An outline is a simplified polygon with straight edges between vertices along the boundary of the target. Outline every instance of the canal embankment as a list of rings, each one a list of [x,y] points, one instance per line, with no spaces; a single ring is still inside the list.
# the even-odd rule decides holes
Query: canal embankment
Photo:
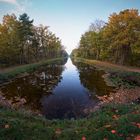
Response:
[[[0,85],[4,84],[4,83],[8,82],[13,79],[20,76],[21,77],[23,77],[34,71],[41,66],[45,65],[58,61],[65,59],[66,58],[52,58],[54,59],[43,60],[39,62],[30,64],[17,66],[6,68],[1,68],[0,71]]]
[[[95,67],[99,70],[101,70],[105,71],[105,75],[104,73],[103,77],[106,82],[108,84],[106,85],[113,86],[115,90],[116,88],[116,92],[112,93],[111,92],[109,96],[105,96],[99,98],[104,102],[101,103],[111,103],[109,102],[118,103],[130,103],[134,101],[135,102],[140,102],[139,100],[140,98],[140,68],[123,66],[109,63],[108,62],[104,62],[95,60],[91,60],[82,58],[74,58],[73,57],[74,61],[85,63],[91,65]]]

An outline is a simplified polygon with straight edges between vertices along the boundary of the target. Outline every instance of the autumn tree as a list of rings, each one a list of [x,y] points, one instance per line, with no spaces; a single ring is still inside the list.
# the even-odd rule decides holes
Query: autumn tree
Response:
[[[101,20],[96,20],[95,22],[91,24],[88,31],[83,35],[82,36],[80,42],[79,48],[79,52],[81,55],[82,56],[86,58],[99,59],[100,59],[101,51],[103,47],[102,40],[103,40],[102,35],[102,31],[105,25],[105,24],[106,23]]]
[[[44,26],[42,25],[38,26],[38,27],[33,25],[33,20],[30,20],[30,17],[25,13],[18,18],[13,14],[11,15],[7,15],[3,17],[3,21],[0,25],[0,66],[5,65],[9,66],[10,65],[25,64],[35,62],[44,59],[60,57],[64,57],[68,54],[65,51],[60,39],[53,33],[50,31],[48,26]]]
[[[15,15],[13,14],[11,15],[7,15],[3,17],[3,22],[4,23],[0,24],[0,63],[5,64],[12,64],[17,63],[18,60],[19,50],[18,46],[19,42],[19,38],[17,33],[18,31],[18,26],[19,24]]]
[[[140,16],[138,10],[134,9],[128,9],[123,11],[119,13],[113,13],[109,18],[109,19],[108,23],[104,23],[103,21],[96,21],[89,26],[89,31],[82,35],[81,40],[80,38],[79,48],[72,53],[76,53],[76,56],[81,57],[99,60],[111,61],[111,62],[124,65],[135,65],[139,66],[140,64]],[[74,54],[72,55],[75,56]]]
[[[129,9],[122,11],[118,14],[115,13],[113,14],[109,17],[109,21],[106,27],[104,32],[104,36],[108,41],[109,46],[106,47],[109,47],[110,53],[112,59],[115,63],[124,64],[129,64],[133,62],[133,57],[135,54],[135,53],[139,52],[140,48],[138,44],[139,44],[140,32],[140,18],[138,10],[132,9]]]

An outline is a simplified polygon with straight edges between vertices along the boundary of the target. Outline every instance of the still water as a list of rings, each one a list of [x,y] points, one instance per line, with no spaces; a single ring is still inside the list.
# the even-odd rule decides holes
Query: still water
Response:
[[[3,95],[6,99],[11,100],[13,104],[19,101],[18,99],[25,99],[26,103],[24,105],[25,108],[29,108],[35,111],[37,110],[47,118],[50,119],[65,119],[78,118],[86,116],[83,109],[93,106],[98,105],[99,101],[97,97],[98,96],[108,95],[112,90],[112,88],[107,86],[102,77],[104,73],[103,71],[98,71],[95,67],[82,63],[74,62],[70,59],[41,67],[33,73],[24,77],[16,79],[10,83],[2,87],[1,86],[1,90],[4,94]]]

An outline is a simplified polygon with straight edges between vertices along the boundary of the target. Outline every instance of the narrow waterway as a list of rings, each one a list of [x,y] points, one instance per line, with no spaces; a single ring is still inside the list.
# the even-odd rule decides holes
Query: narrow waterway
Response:
[[[47,118],[50,119],[67,119],[83,117],[85,116],[84,109],[93,106],[98,105],[99,101],[97,97],[98,96],[108,95],[113,88],[107,86],[102,77],[104,71],[99,71],[94,67],[86,64],[75,62],[72,63],[70,57],[65,64],[65,62],[61,63],[57,63],[49,65],[44,66],[40,68],[35,72],[27,76],[20,78],[16,79],[7,85],[1,87],[1,90],[4,94],[5,98],[11,101],[15,104],[21,99],[25,99],[26,103],[23,106],[29,108],[33,110],[37,110]]]

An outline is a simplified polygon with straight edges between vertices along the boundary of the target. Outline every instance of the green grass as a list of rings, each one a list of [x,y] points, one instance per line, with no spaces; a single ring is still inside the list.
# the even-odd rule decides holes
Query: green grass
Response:
[[[136,136],[140,134],[140,105],[132,104],[122,105],[118,105],[112,104],[103,107],[99,110],[95,112],[90,114],[88,117],[80,119],[74,120],[48,120],[43,117],[37,116],[31,113],[24,110],[15,110],[3,107],[0,107],[0,140],[81,140],[84,136],[88,140],[101,140],[105,139],[112,140],[126,140],[128,137],[133,140]],[[29,72],[33,71],[40,66],[48,64],[57,61],[63,58],[59,58],[34,64],[23,66],[3,74],[0,76],[4,76],[4,79],[8,79],[13,78],[18,75],[25,72]],[[114,83],[118,80],[117,86],[122,80],[122,76],[124,79],[130,76],[138,78],[139,74],[135,73],[124,73],[114,69],[109,72],[112,73],[112,79],[109,80],[115,80],[111,82]],[[115,132],[114,134],[110,131],[114,130]],[[119,80],[120,74],[121,76]],[[115,75],[118,74],[118,76]],[[127,80],[130,81],[130,79]],[[126,81],[125,82],[126,85]]]
[[[34,71],[39,67],[44,65],[49,64],[53,62],[59,61],[65,59],[63,58],[57,58],[53,59],[41,61],[37,63],[29,64],[21,66],[16,67],[12,69],[8,69],[10,70],[2,73],[0,73],[0,83],[3,83],[9,81],[9,80],[14,78],[19,75],[25,73],[29,73]]]
[[[110,73],[109,77],[108,77],[111,82],[112,82],[114,86],[119,87],[124,86],[122,87],[129,88],[140,87],[140,73],[132,72],[110,72]]]
[[[27,112],[21,111],[17,111],[6,108],[1,107],[0,110],[0,140],[81,140],[84,135],[87,139],[88,140],[104,140],[102,139],[106,138],[109,140],[125,140],[129,136],[132,140],[136,135],[140,134],[140,129],[136,124],[140,123],[140,106],[138,105],[109,105],[105,107],[104,107],[98,111],[97,111],[86,118],[75,120],[46,120],[45,118],[36,116]],[[111,131],[113,130],[117,131],[114,135]],[[118,116],[116,120],[113,116]],[[5,126],[8,125],[8,128]]]

